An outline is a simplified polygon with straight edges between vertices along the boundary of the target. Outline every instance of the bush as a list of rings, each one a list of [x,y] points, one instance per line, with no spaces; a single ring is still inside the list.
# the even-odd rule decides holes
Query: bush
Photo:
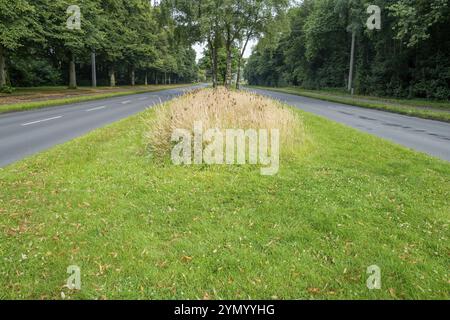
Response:
[[[4,86],[0,87],[0,93],[3,93],[10,94],[14,92],[14,88],[10,86]]]
[[[269,129],[280,129],[280,144],[285,151],[291,151],[296,146],[304,141],[305,136],[303,123],[296,112],[278,102],[249,92],[233,91],[220,88],[218,89],[205,89],[196,91],[174,100],[165,105],[161,105],[155,109],[156,116],[146,120],[149,130],[146,135],[146,139],[153,154],[159,157],[170,154],[172,148],[171,135],[177,129],[185,129],[192,132],[195,122],[202,121],[204,130],[216,128],[220,130],[233,129]]]

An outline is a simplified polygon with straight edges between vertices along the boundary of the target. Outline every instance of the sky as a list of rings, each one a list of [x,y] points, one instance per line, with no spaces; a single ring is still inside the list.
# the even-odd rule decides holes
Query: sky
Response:
[[[203,52],[206,44],[202,43],[204,44],[197,44],[192,47],[195,49],[197,57],[197,63],[203,56]],[[244,54],[244,58],[248,58],[251,54],[253,47],[257,44],[257,40],[251,40],[247,46],[247,48]]]

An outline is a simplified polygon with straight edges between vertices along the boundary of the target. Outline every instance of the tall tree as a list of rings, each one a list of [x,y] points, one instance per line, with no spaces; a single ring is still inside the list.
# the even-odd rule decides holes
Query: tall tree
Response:
[[[37,21],[37,13],[35,7],[26,0],[17,0],[13,1],[7,0],[0,0],[0,88],[6,85],[6,66],[7,56],[24,45],[27,40],[38,37],[41,32],[40,27]]]

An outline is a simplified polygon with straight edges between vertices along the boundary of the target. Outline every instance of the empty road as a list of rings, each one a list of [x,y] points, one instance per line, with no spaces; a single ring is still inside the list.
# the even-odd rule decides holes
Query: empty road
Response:
[[[0,115],[0,168],[5,166],[28,156],[65,142],[98,128],[138,113],[154,105],[171,99],[185,92],[202,86],[188,87],[98,100],[42,109],[4,114]],[[450,124],[441,122],[411,117],[375,110],[361,108],[288,94],[258,89],[250,90],[285,102],[290,105],[397,143],[415,150],[423,152],[445,160],[450,161]]]
[[[29,156],[87,133],[91,131],[140,112],[151,106],[171,99],[188,91],[202,86],[192,86],[161,91],[131,95],[66,105],[13,113],[0,114],[0,168]]]
[[[300,96],[266,90],[252,88],[248,90],[282,101],[290,105],[315,114],[391,141],[410,148],[445,160],[450,161],[450,124],[442,122],[412,117],[381,111],[368,109],[336,103],[328,102]]]

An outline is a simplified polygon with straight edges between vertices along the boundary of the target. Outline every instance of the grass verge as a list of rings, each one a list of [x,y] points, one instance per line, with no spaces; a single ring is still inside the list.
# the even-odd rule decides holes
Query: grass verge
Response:
[[[187,85],[170,85],[150,86],[146,87],[142,86],[137,89],[130,87],[124,90],[124,91],[95,94],[78,95],[73,97],[56,99],[52,99],[40,101],[25,102],[19,103],[0,105],[0,114],[3,113],[18,111],[24,111],[34,109],[56,106],[59,106],[67,104],[83,102],[109,98],[143,93],[154,92],[162,90],[177,88],[191,85],[185,84]],[[51,90],[51,88],[44,88],[42,92],[45,92]],[[60,88],[60,91],[66,92],[68,90]],[[32,90],[34,93],[39,92],[37,87],[36,90]]]
[[[148,120],[155,116],[155,110],[119,122],[0,170],[0,299],[57,299],[130,299],[382,299],[449,299],[449,270],[450,164],[423,155],[319,117],[299,111],[310,139],[298,149],[296,157],[282,160],[279,175],[264,178],[253,166],[174,166],[147,157],[145,136]],[[68,276],[65,271],[70,264],[81,267],[82,291],[69,291],[64,285]],[[382,289],[371,291],[366,288],[367,267],[378,264],[382,272]]]
[[[303,96],[331,102],[340,103],[367,108],[380,110],[411,116],[427,119],[448,122],[450,122],[450,102],[442,102],[415,100],[388,99],[366,96],[351,96],[347,94],[334,91],[325,91],[308,90],[290,87],[286,88],[281,88],[254,86],[249,86],[252,88],[257,88]]]

